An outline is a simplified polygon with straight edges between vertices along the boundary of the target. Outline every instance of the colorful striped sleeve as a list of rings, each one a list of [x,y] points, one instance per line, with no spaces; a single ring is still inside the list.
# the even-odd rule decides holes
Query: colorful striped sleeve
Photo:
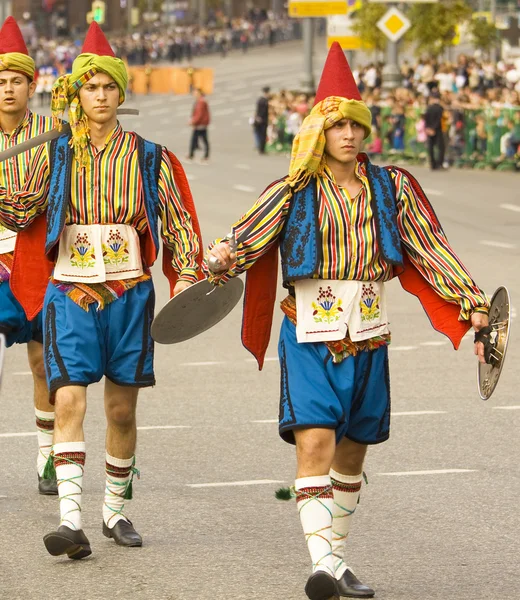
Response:
[[[192,227],[191,216],[183,207],[179,191],[173,177],[173,169],[167,151],[163,149],[159,180],[159,198],[161,213],[161,235],[167,247],[171,250],[173,255],[172,264],[180,279],[194,283],[197,281],[197,264],[196,260],[199,252],[200,242]]]
[[[231,278],[242,273],[252,266],[257,260],[269,250],[276,241],[283,228],[288,214],[290,203],[290,194],[284,178],[272,184],[265,190],[251,209],[232,226],[237,240],[236,262],[232,269],[222,273],[214,274],[210,272],[205,261],[204,269],[210,280],[216,284],[222,284]],[[208,251],[222,240],[218,239],[208,247]]]
[[[476,284],[469,273],[453,250],[440,226],[433,222],[424,204],[415,194],[407,177],[397,170],[391,170],[396,186],[398,205],[398,224],[401,237],[409,257],[413,264],[442,298],[451,303],[460,304],[460,320],[468,320],[473,312],[487,312],[489,302],[485,294]]]
[[[47,145],[42,145],[32,159],[29,166],[28,173],[23,188],[8,195],[5,188],[0,188],[0,224],[14,231],[23,230],[40,214],[46,209],[50,179],[49,172]]]

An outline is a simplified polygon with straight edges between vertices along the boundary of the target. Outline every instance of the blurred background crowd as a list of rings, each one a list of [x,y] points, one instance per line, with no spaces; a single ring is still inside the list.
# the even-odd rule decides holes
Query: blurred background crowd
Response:
[[[508,61],[501,60],[495,64],[460,54],[454,63],[420,60],[414,63],[403,60],[401,68],[401,86],[392,91],[382,89],[382,63],[371,63],[352,69],[362,95],[372,113],[373,133],[367,144],[367,150],[374,155],[399,154],[401,158],[426,161],[428,139],[425,116],[431,95],[438,95],[443,109],[442,124],[444,139],[444,166],[485,166],[489,163],[500,163],[519,155],[520,149],[520,59]],[[267,148],[276,151],[289,152],[291,143],[303,119],[312,107],[313,97],[295,90],[281,90],[271,95]]]

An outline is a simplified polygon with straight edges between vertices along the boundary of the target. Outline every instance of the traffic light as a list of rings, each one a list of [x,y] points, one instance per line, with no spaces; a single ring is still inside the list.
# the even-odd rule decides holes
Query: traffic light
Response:
[[[92,20],[96,21],[97,23],[102,24],[105,22],[106,6],[106,2],[102,0],[94,0],[92,3]]]

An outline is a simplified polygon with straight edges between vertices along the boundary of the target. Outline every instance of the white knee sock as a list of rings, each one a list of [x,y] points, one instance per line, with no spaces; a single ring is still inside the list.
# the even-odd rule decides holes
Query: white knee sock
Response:
[[[341,474],[331,469],[330,474],[332,484],[334,499],[332,534],[332,549],[334,561],[335,574],[337,579],[341,578],[347,568],[344,559],[345,543],[348,536],[352,519],[352,516],[356,509],[360,493],[362,481],[362,474],[354,476],[349,476]]]
[[[37,458],[37,467],[38,475],[42,477],[46,465],[52,449],[54,426],[54,412],[46,412],[35,408],[37,435],[39,450]]]
[[[81,517],[82,483],[85,460],[85,442],[65,442],[53,445],[54,459],[60,503],[60,525],[65,525],[74,530],[78,530],[82,528]]]
[[[300,478],[295,481],[295,487],[298,511],[313,565],[313,571],[322,570],[334,576],[334,566],[332,552],[332,526],[333,496],[330,476],[319,476]]]
[[[103,518],[105,523],[109,528],[113,528],[120,519],[127,520],[122,511],[124,507],[125,499],[129,499],[132,497],[127,492],[131,482],[133,467],[135,460],[135,456],[128,459],[122,459],[113,457],[107,453],[106,456],[106,482],[105,495],[103,507]]]

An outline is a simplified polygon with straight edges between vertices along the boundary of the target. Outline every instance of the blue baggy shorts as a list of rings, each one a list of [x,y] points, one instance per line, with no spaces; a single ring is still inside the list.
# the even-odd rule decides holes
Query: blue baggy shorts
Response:
[[[281,388],[279,422],[279,433],[283,440],[295,444],[294,430],[312,428],[329,428],[335,430],[337,444],[344,437],[361,444],[378,444],[388,439],[390,420],[390,392],[388,358],[388,349],[386,345],[371,351],[363,351],[354,356],[348,357],[336,365],[325,343],[297,343],[295,327],[286,316],[282,323],[279,345],[279,356],[281,371]]]
[[[69,297],[50,282],[46,292],[44,306],[44,352],[47,381],[51,393],[64,386],[73,385],[87,386],[100,380],[104,375],[117,385],[140,387],[155,385],[153,364],[154,344],[150,332],[154,313],[155,295],[152,279],[138,284],[102,310],[96,310],[95,305],[91,305],[88,312],[76,304]]]
[[[15,297],[10,287],[9,282],[2,282],[0,285],[0,332],[5,334],[7,347],[9,347],[16,343],[22,344],[34,340],[42,343],[43,339],[41,311],[33,320],[29,321],[21,305]]]

